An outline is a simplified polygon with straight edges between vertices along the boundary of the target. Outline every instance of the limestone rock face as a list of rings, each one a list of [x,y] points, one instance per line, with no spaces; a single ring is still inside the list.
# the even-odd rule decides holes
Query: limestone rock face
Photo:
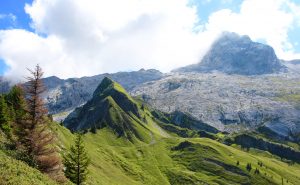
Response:
[[[212,73],[172,73],[162,79],[149,83],[145,83],[135,88],[131,92],[132,95],[142,97],[148,103],[155,108],[165,112],[171,113],[175,111],[179,111],[191,114],[194,117],[220,130],[230,132],[238,132],[244,130],[254,130],[263,127],[273,131],[281,138],[300,135],[300,76],[299,74],[286,73],[250,76],[240,75],[230,75],[218,72]]]

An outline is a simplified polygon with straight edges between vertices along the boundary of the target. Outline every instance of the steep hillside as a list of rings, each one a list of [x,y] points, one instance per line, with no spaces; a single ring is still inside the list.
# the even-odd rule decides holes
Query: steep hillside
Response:
[[[247,36],[239,36],[238,34],[229,32],[224,32],[214,43],[211,48],[208,52],[203,58],[201,62],[197,64],[181,68],[175,71],[184,72],[207,72],[215,70],[230,74],[255,75],[267,74],[272,73],[276,73],[284,70],[285,68],[277,57],[272,47],[259,43],[254,42]]]
[[[97,88],[92,99],[83,106],[71,113],[64,123],[71,130],[83,131],[87,130],[84,135],[85,144],[92,161],[89,170],[88,184],[120,184],[124,185],[141,184],[173,185],[190,184],[281,184],[282,180],[287,184],[300,184],[300,165],[296,163],[291,164],[281,161],[279,157],[263,151],[252,149],[245,151],[236,145],[228,146],[217,141],[206,138],[199,138],[197,133],[187,128],[195,128],[196,121],[187,114],[180,113],[172,114],[167,114],[154,110],[139,100],[134,99],[117,83],[106,77]],[[60,139],[60,145],[63,149],[69,146],[73,137],[70,131],[57,124],[53,128]],[[213,128],[203,125],[199,130]],[[252,168],[247,171],[246,166],[251,163]],[[213,135],[216,131],[211,129]]]
[[[150,112],[146,109],[144,105],[139,103],[130,96],[121,85],[106,77],[105,77],[95,91],[92,99],[88,101],[85,105],[76,109],[64,120],[64,125],[71,130],[75,131],[82,130],[90,130],[94,132],[98,129],[106,128],[114,132],[119,137],[124,137],[133,142],[137,139],[144,142],[151,142],[156,134],[160,132],[155,129],[155,124],[150,116]]]
[[[110,128],[99,129],[96,133],[89,132],[83,135],[86,148],[92,160],[92,163],[89,168],[90,173],[87,184],[91,185],[102,184],[130,185],[137,184],[149,184],[165,185],[170,184],[174,185],[191,184],[273,184],[281,184],[283,179],[284,184],[300,184],[300,165],[296,163],[292,165],[281,161],[280,158],[271,155],[267,152],[251,149],[247,152],[234,145],[232,146],[227,146],[211,139],[201,138],[182,138],[173,136],[165,138],[156,138],[155,142],[147,143],[141,142],[133,143],[124,137],[117,137]],[[70,145],[73,135],[65,128],[57,124],[55,127],[56,132],[61,141],[61,145],[67,148]],[[252,169],[249,171],[246,170],[247,163],[251,163]],[[255,173],[256,167],[260,173]],[[239,165],[236,164],[239,160]]]
[[[45,175],[36,169],[33,168],[29,166],[25,163],[14,158],[18,155],[16,151],[9,148],[10,143],[9,141],[4,134],[3,134],[0,129],[0,184],[3,185],[13,185],[17,184],[24,185],[57,185],[57,183],[53,181]]]

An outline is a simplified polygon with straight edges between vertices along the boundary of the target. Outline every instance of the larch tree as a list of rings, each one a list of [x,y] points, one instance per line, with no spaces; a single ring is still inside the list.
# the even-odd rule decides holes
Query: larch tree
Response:
[[[27,105],[27,114],[25,120],[21,121],[20,126],[20,135],[22,136],[21,141],[28,155],[32,160],[32,164],[36,167],[42,172],[47,174],[53,179],[62,182],[66,180],[62,172],[63,167],[61,159],[58,153],[57,147],[55,145],[55,139],[54,135],[49,126],[50,122],[51,123],[47,117],[47,110],[45,107],[42,97],[42,93],[46,91],[42,81],[43,72],[40,66],[38,64],[34,70],[30,70],[31,76],[27,78],[28,82],[26,83],[24,88]]]
[[[73,146],[70,147],[70,151],[64,157],[65,173],[66,177],[70,179],[71,181],[77,185],[81,185],[85,182],[87,177],[88,171],[87,169],[90,163],[90,159],[85,149],[82,138],[82,134],[77,133],[75,141]]]

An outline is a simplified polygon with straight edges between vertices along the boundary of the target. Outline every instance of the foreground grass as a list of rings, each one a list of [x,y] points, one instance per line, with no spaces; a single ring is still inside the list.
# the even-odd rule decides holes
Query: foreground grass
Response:
[[[3,185],[18,185],[16,184],[23,185],[56,185],[56,183],[51,180],[46,176],[42,174],[37,170],[30,167],[26,164],[20,161],[14,159],[6,155],[1,151],[0,152],[0,184]]]

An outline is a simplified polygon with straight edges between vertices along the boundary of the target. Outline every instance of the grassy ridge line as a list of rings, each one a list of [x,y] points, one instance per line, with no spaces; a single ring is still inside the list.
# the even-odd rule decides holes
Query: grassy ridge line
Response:
[[[216,161],[221,164],[236,166],[236,162],[240,161],[238,168],[249,176],[248,180],[244,181],[253,184],[281,184],[281,178],[288,179],[289,183],[284,184],[300,184],[300,168],[299,163],[291,166],[273,157],[270,154],[266,155],[262,152],[258,152],[252,151],[249,153],[233,147],[224,145],[215,141],[204,138],[191,138],[185,139],[177,137],[165,138],[157,138],[156,142],[150,145],[142,142],[134,144],[123,138],[115,136],[111,130],[105,128],[98,130],[96,134],[88,133],[84,136],[85,143],[92,160],[92,164],[89,169],[90,171],[90,176],[88,184],[156,184],[195,184],[201,182],[212,184],[238,184],[237,181],[245,178],[236,174],[213,162]],[[66,128],[56,125],[58,136],[66,148],[70,145],[72,135]],[[171,149],[185,141],[188,141],[194,144],[194,152],[188,151],[176,151]],[[252,163],[252,170],[249,174],[246,169],[246,163]],[[254,175],[254,168],[259,168],[261,175]],[[260,168],[257,162],[263,162],[264,166]],[[209,159],[210,163],[199,159]],[[203,169],[203,166],[209,166],[213,167]],[[223,176],[228,175],[229,179]],[[265,177],[264,173],[268,174]],[[218,151],[216,153],[211,151]]]

